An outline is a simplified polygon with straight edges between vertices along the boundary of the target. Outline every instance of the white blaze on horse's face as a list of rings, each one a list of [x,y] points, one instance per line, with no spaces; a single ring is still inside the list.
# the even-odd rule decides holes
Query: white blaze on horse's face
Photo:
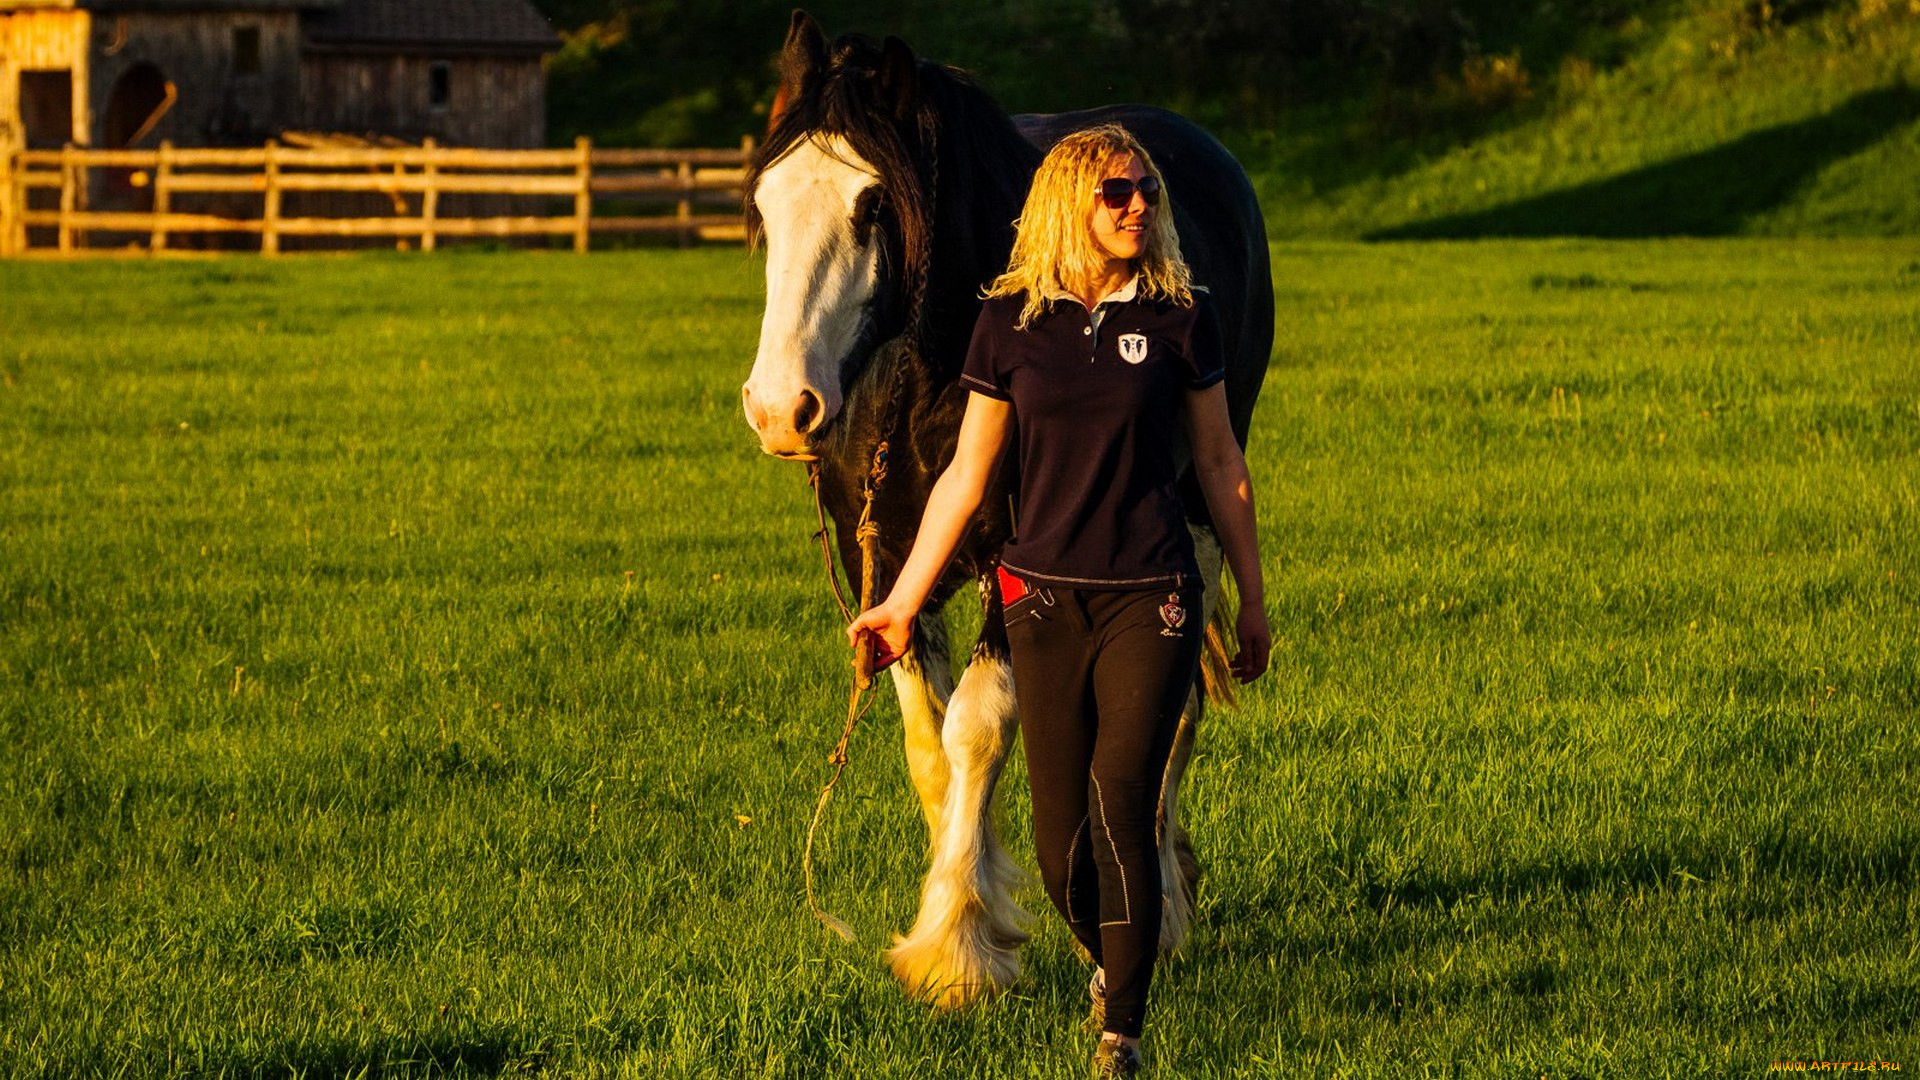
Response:
[[[841,368],[859,339],[868,306],[878,286],[881,242],[877,230],[856,230],[854,215],[861,194],[879,182],[878,174],[837,135],[802,141],[760,175],[753,198],[763,221],[767,260],[767,300],[756,359],[743,391],[744,412],[767,454],[807,458],[810,438],[836,416],[842,407]]]

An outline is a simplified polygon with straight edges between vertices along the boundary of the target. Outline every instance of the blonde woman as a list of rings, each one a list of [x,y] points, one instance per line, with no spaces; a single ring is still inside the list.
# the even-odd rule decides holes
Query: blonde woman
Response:
[[[1201,650],[1202,585],[1177,483],[1176,447],[1183,422],[1205,498],[1241,598],[1235,675],[1244,683],[1265,671],[1270,650],[1250,476],[1229,424],[1219,332],[1208,299],[1189,281],[1159,171],[1126,129],[1108,125],[1067,136],[1039,166],[1019,221],[1009,269],[988,288],[960,381],[971,393],[953,458],[933,489],[912,551],[888,597],[855,620],[848,637],[875,634],[886,657],[905,652],[914,617],[940,579],[1012,440],[1017,464],[1016,536],[1002,550],[1000,574],[1040,868],[1049,897],[1095,962],[1092,1012],[1105,1030],[1093,1062],[1100,1075],[1132,1076],[1141,1068],[1140,1042],[1162,914],[1155,823],[1159,786]]]

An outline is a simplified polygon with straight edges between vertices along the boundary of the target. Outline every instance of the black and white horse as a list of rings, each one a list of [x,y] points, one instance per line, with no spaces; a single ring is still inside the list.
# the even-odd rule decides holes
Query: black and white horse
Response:
[[[1102,122],[1122,122],[1147,147],[1166,179],[1184,254],[1217,305],[1226,348],[1227,388],[1233,427],[1243,446],[1273,340],[1273,303],[1264,223],[1242,168],[1217,141],[1178,115],[1147,107],[1119,106],[1061,115],[1010,117],[960,72],[919,58],[895,37],[880,45],[851,34],[829,44],[816,22],[797,11],[783,53],[783,80],[767,137],[748,175],[746,210],[767,255],[767,300],[755,364],[742,392],[745,413],[767,454],[818,463],[823,500],[836,526],[841,561],[859,594],[863,560],[854,534],[875,447],[889,441],[889,469],[871,509],[878,531],[869,595],[884,597],[911,546],[930,488],[952,453],[967,394],[956,383],[985,284],[1004,269],[1027,188],[1046,147],[1071,131]],[[949,1007],[1006,987],[1018,975],[1024,918],[1011,893],[1023,876],[1003,850],[990,822],[993,790],[1016,731],[1012,680],[996,591],[982,586],[985,625],[956,686],[941,608],[968,581],[983,581],[1011,527],[1005,490],[989,494],[986,508],[916,627],[913,647],[892,671],[905,722],[906,757],[930,834],[931,860],[918,918],[889,954],[893,969],[910,993]],[[1186,933],[1198,871],[1177,818],[1177,795],[1201,705],[1197,690],[1190,700],[1162,792],[1163,949],[1178,945]],[[1211,529],[1201,517],[1193,523],[1212,613],[1222,561]],[[1188,476],[1190,509],[1204,516],[1205,504]]]

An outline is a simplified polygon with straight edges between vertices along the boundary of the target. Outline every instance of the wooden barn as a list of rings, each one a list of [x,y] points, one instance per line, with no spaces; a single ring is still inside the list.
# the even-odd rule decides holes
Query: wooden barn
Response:
[[[545,82],[542,58],[560,44],[555,34],[527,0],[346,0],[331,6],[313,6],[301,16],[301,122],[309,128],[333,132],[371,132],[417,142],[429,137],[450,145],[501,148],[536,148],[545,143]]]
[[[255,145],[290,130],[384,136],[414,142],[430,137],[449,144],[511,148],[539,147],[545,140],[544,57],[559,41],[528,0],[0,0],[0,156],[21,148],[54,148],[68,143],[93,148],[150,147],[165,139],[180,147]]]

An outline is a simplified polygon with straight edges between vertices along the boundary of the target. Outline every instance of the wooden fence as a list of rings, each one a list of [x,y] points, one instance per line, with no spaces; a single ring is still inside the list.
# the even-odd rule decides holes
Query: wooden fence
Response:
[[[207,234],[257,234],[260,253],[278,255],[285,237],[387,238],[431,252],[445,238],[570,237],[574,251],[587,252],[595,235],[651,234],[688,242],[744,238],[739,194],[751,143],[729,150],[596,149],[583,137],[569,150],[501,150],[442,147],[294,148],[271,142],[261,148],[112,150],[76,149],[18,151],[0,162],[0,255],[85,251],[105,237],[108,249],[162,252],[186,243],[207,247]],[[391,216],[336,216],[324,210],[287,213],[291,193],[337,193],[375,193],[391,200]],[[442,213],[442,196],[475,196],[463,217]],[[215,210],[181,208],[194,200],[221,203]]]

